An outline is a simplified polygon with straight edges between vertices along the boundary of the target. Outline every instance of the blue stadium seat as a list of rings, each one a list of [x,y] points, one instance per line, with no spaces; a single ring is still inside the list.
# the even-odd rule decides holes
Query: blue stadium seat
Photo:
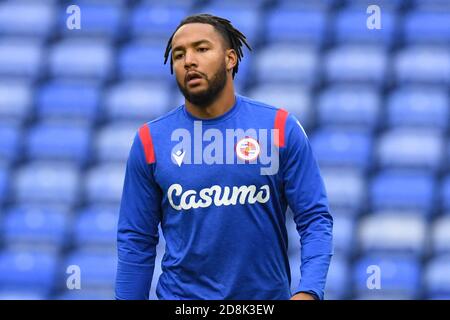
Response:
[[[407,42],[412,43],[439,43],[446,44],[450,43],[450,11],[444,12],[437,12],[417,10],[418,11],[413,11],[406,15],[403,32],[404,32],[404,36]]]
[[[332,7],[334,7],[339,4],[341,4],[342,0],[305,0],[301,1],[293,0],[279,0],[281,1],[277,1],[277,8],[296,9],[315,9],[328,10],[332,10]]]
[[[74,236],[75,237],[74,242],[78,247],[94,247],[99,246],[108,247],[112,247],[116,244],[118,215],[119,207],[104,207],[92,206],[84,209],[78,212],[76,221],[73,228]]]
[[[414,7],[419,8],[424,8],[429,9],[434,8],[438,6],[441,6],[441,8],[450,8],[450,3],[449,5],[448,0],[428,0],[425,2],[421,0],[410,0],[411,3]]]
[[[96,158],[103,163],[117,161],[121,161],[125,162],[128,158],[130,149],[135,136],[140,125],[134,125],[126,123],[117,122],[113,122],[102,128],[99,128],[95,141],[95,150]]]
[[[383,10],[390,11],[394,11],[400,8],[406,2],[403,0],[378,0],[374,3],[373,1],[369,0],[343,0],[343,2],[348,6],[346,7],[356,8],[360,8],[364,10],[366,10],[369,5],[373,5],[374,4],[378,5],[382,11],[383,13]]]
[[[18,288],[10,288],[8,289],[0,289],[0,300],[42,300],[51,299],[51,297],[47,294],[49,293],[41,292],[43,291],[38,289],[34,289]]]
[[[187,7],[181,7],[178,5],[168,4],[164,5],[153,3],[144,3],[135,7],[131,13],[130,22],[130,29],[133,36],[143,38],[141,37],[158,38],[167,41],[175,30],[178,25],[184,18],[190,14],[190,9]]]
[[[244,51],[244,57],[239,63],[238,71],[235,75],[234,82],[235,91],[239,93],[244,93],[243,89],[247,86],[254,85],[253,71],[254,59],[254,55],[250,53]]]
[[[228,7],[232,7],[236,8],[236,10],[248,9],[249,8],[256,10],[258,10],[272,2],[271,0],[256,0],[249,2],[244,2],[240,0],[230,0],[226,2],[226,3],[220,0],[210,0],[210,4],[215,7],[220,6],[226,5]],[[210,11],[203,9],[202,12],[210,12]],[[222,16],[227,17],[227,14]],[[232,18],[229,20],[234,21]],[[287,0],[283,0],[282,2],[286,1]],[[211,14],[215,14],[214,12]]]
[[[425,1],[419,0],[411,0],[411,4],[418,10],[430,11],[434,12],[439,11],[450,11],[450,3],[446,0],[429,0]]]
[[[450,159],[450,141],[449,139],[446,147],[446,159]],[[447,169],[450,170],[450,164],[448,161],[447,164]]]
[[[98,290],[102,289],[112,291],[115,284],[115,277],[117,266],[117,255],[115,251],[111,251],[100,250],[96,251],[86,250],[77,250],[70,253],[64,259],[64,266],[76,265],[80,268],[82,277],[81,282],[82,289],[91,290],[97,289]]]
[[[22,134],[20,127],[13,125],[4,124],[0,123],[0,137],[2,137],[0,140],[0,162],[4,161],[8,162],[12,162],[19,158],[19,153],[21,150],[21,146],[22,142],[21,138]]]
[[[355,218],[349,215],[344,212],[336,210],[330,210],[333,217],[333,239],[334,251],[336,254],[340,254],[344,257],[348,257],[349,255],[353,254],[354,249],[355,237]]]
[[[381,98],[379,93],[376,89],[369,86],[353,85],[334,85],[322,91],[318,96],[318,118],[320,126],[334,126],[346,128],[365,129],[370,131],[375,130],[379,123],[379,118],[381,111]]]
[[[375,175],[371,182],[369,189],[373,209],[378,210],[388,209],[401,210],[417,210],[421,211],[425,214],[429,214],[435,204],[436,192],[436,182],[432,174],[426,171],[390,170],[384,170]]]
[[[393,127],[409,127],[413,128],[424,127],[438,129],[444,132],[448,127],[448,120],[450,113],[449,107],[450,101],[446,91],[444,88],[424,86],[407,86],[396,90],[389,96],[387,105],[388,111],[387,115],[389,125]]]
[[[318,81],[319,64],[317,51],[311,47],[283,44],[285,45],[271,45],[263,47],[256,55],[254,65],[255,80],[259,83],[263,84],[271,83],[275,84],[280,83],[287,83],[313,85]]]
[[[424,281],[428,299],[450,299],[450,273],[447,271],[450,270],[450,257],[449,253],[444,255],[438,255],[432,258],[427,264],[425,268],[424,275]]]
[[[418,299],[420,292],[422,266],[419,259],[411,255],[395,254],[386,254],[380,255],[372,254],[368,254],[357,260],[354,265],[353,274],[353,281],[357,294],[356,299]],[[377,273],[374,271],[377,266],[379,269],[381,278],[380,289],[369,289],[367,284],[374,285],[378,284],[374,279]],[[371,266],[375,266],[373,270]]]
[[[301,250],[300,237],[294,220],[293,213],[290,209],[288,209],[286,222],[286,226],[288,234],[288,256],[291,274],[291,292],[295,292],[298,288],[301,276],[300,270],[301,264]]]
[[[388,57],[384,49],[375,45],[343,45],[330,50],[326,56],[324,66],[327,80],[331,82],[360,82],[376,84],[380,85],[384,83],[388,72],[388,66],[387,62]]]
[[[441,191],[441,196],[442,206],[445,210],[450,211],[450,174],[447,174],[443,180],[442,182]]]
[[[171,93],[170,88],[167,84],[154,81],[152,82],[129,81],[120,83],[110,88],[105,94],[105,115],[111,120],[137,120],[145,122],[157,117],[161,116],[164,112],[168,110],[171,97]]]
[[[259,1],[245,2],[236,0],[234,1],[214,1],[208,5],[200,9],[199,11],[226,18],[231,21],[232,25],[245,35],[250,46],[253,47],[259,43],[261,31],[262,31],[261,22],[261,9],[260,11],[257,5],[263,1]]]
[[[377,214],[371,214],[365,217],[360,221],[358,231],[359,245],[360,249],[364,252],[378,253],[382,254],[387,253],[410,253],[421,257],[425,252],[425,248],[427,233],[427,225],[426,218],[422,215],[411,213],[390,211]]]
[[[7,199],[8,199],[10,191],[9,189],[10,181],[10,175],[9,171],[6,166],[2,165],[0,165],[0,205]]]
[[[55,299],[58,300],[115,300],[114,290],[94,289],[84,289],[82,285],[81,290],[70,290],[68,289],[57,295]]]
[[[442,134],[433,130],[420,130],[417,128],[402,128],[398,129],[393,129],[382,134],[379,139],[379,143],[376,151],[378,157],[378,161],[381,166],[385,168],[400,168],[404,167],[413,168],[422,168],[436,171],[440,168],[443,158],[445,146]]]
[[[363,174],[354,169],[342,168],[338,167],[334,168],[321,167],[322,176],[326,187],[330,207],[341,210],[351,215],[356,214],[366,204],[367,192],[365,186],[366,182]]]
[[[278,108],[282,108],[290,112],[295,116],[307,131],[313,124],[313,113],[311,103],[311,95],[308,89],[297,85],[284,85],[278,84],[276,85],[262,85],[256,86],[249,90],[248,95],[251,98],[274,106]]]
[[[300,259],[300,238],[297,229],[292,210],[289,207],[287,211],[286,222],[286,226],[288,238],[288,253],[289,259]]]
[[[280,7],[269,11],[265,27],[264,34],[267,41],[271,43],[284,42],[292,43],[293,42],[310,44],[316,46],[320,46],[325,39],[327,26],[327,18],[326,11],[320,10],[306,10]]]
[[[16,170],[14,185],[15,200],[20,203],[65,204],[70,205],[79,200],[78,194],[79,192],[79,172],[76,168],[67,164],[48,162],[32,162]],[[100,180],[105,177],[99,177]]]
[[[164,81],[162,80],[169,81],[175,78],[170,74],[170,60],[168,60],[166,65],[164,65],[164,58],[165,46],[166,44],[161,41],[155,42],[148,41],[146,42],[140,41],[138,42],[133,42],[126,45],[120,51],[118,59],[118,69],[121,76],[127,79],[138,79],[147,78],[155,80]]]
[[[308,10],[285,8],[276,8],[269,12],[264,33],[266,40],[270,43],[286,42],[307,43],[316,46],[321,45],[324,41],[327,29],[327,20],[326,11],[320,10]]]
[[[173,98],[172,101],[173,108],[175,108],[184,105],[185,101],[185,97],[182,94],[178,89],[174,89],[172,93]],[[235,85],[235,90],[238,94],[240,91],[236,87],[236,83]]]
[[[28,206],[17,206],[7,211],[3,221],[3,239],[7,245],[11,246],[20,244],[29,247],[30,249],[39,245],[43,246],[47,246],[51,248],[61,248],[67,243],[68,235],[69,217],[68,212],[59,212],[50,208]]]
[[[90,131],[86,126],[73,125],[61,122],[57,123],[39,123],[30,129],[26,143],[27,154],[30,159],[35,160],[62,160],[75,161],[79,163],[83,163],[89,159],[90,155],[90,145],[91,135]]]
[[[431,231],[430,236],[431,234],[432,242],[433,252],[438,254],[443,253],[450,253],[450,215],[445,215],[439,217],[433,222]]]
[[[399,51],[394,58],[394,68],[396,80],[401,83],[425,83],[445,85],[450,85],[450,50],[444,46],[417,46],[411,46]]]
[[[121,200],[123,184],[125,172],[125,168],[124,164],[101,164],[101,165],[93,167],[87,172],[85,183],[85,196],[90,203],[101,204],[118,204]]]
[[[112,71],[114,61],[113,58],[113,47],[106,41],[102,41],[98,39],[66,39],[57,43],[50,49],[49,68],[52,76],[67,78],[76,78],[100,80],[107,80]]]
[[[17,82],[0,81],[0,122],[6,121],[9,124],[21,124],[29,117],[32,110],[33,96],[32,91],[32,87],[25,83]]]
[[[158,227],[159,233],[159,243],[157,244],[156,251],[155,266],[152,281],[149,295],[149,299],[152,300],[158,300],[157,296],[156,295],[156,289],[158,282],[160,276],[162,272],[162,268],[161,263],[165,253],[165,249],[166,243],[162,233],[161,227],[160,226]]]
[[[369,15],[366,12],[366,8],[352,7],[351,8],[342,10],[337,13],[335,29],[336,31],[336,39],[338,43],[374,43],[381,45],[389,46],[396,38],[396,15],[388,10],[383,10],[381,16],[382,16],[380,29],[369,29],[367,26],[367,20]]]
[[[13,292],[16,290],[25,290],[29,292],[40,292],[40,296],[48,297],[54,286],[57,278],[58,262],[58,255],[50,252],[33,250],[34,251],[24,250],[2,250],[0,253],[0,288],[8,292]]]
[[[46,38],[51,34],[55,16],[55,7],[49,3],[25,1],[21,2],[4,2],[0,4],[0,35],[17,35],[41,37]]]
[[[317,130],[311,135],[311,144],[318,161],[321,166],[345,166],[351,168],[356,168],[362,170],[367,169],[370,165],[372,149],[372,139],[371,134],[360,130],[340,129],[329,128],[325,127]]]
[[[334,300],[347,299],[349,296],[349,289],[351,286],[351,276],[350,278],[351,271],[349,266],[348,259],[344,256],[336,254],[332,257],[329,269],[325,289],[325,293],[324,298],[327,300]]]
[[[302,252],[298,251],[295,255],[290,255],[289,258],[289,262],[291,274],[291,285],[290,290],[291,288],[291,293],[295,292],[298,288],[301,277],[301,273],[300,271],[301,265],[301,261],[300,257]]]
[[[197,5],[198,0],[168,0],[164,1],[164,3],[170,6],[175,7],[184,8],[188,9],[193,7]],[[157,0],[141,0],[135,2],[139,2],[142,4],[150,5],[154,5],[161,4],[161,1]],[[123,0],[123,1],[127,2],[125,1],[131,2],[128,0]]]
[[[38,116],[42,119],[65,119],[84,120],[91,124],[97,117],[101,94],[100,87],[94,83],[75,81],[53,81],[45,84],[37,91],[37,104],[36,109]]]
[[[42,45],[36,40],[21,38],[18,37],[14,38],[8,38],[4,37],[0,39],[0,76],[5,77],[12,77],[30,81],[37,79],[41,75],[42,69],[46,59]]]
[[[82,1],[78,0],[71,3],[78,5],[80,7],[81,17],[81,29],[70,29],[66,26],[68,15],[65,10],[60,13],[64,13],[59,16],[59,30],[63,31],[63,36],[67,37],[72,36],[93,37],[114,38],[118,38],[124,34],[124,19],[127,12],[122,4],[109,3],[105,1],[101,2],[89,1]]]

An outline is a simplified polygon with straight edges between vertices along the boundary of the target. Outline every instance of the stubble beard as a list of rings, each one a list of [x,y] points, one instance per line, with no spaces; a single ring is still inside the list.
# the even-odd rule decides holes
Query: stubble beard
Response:
[[[210,79],[204,74],[202,74],[203,78],[207,83],[207,89],[199,92],[194,93],[190,92],[186,82],[182,86],[177,79],[177,84],[179,88],[186,100],[192,104],[201,108],[205,108],[209,106],[217,99],[219,95],[223,90],[226,84],[227,78],[226,66],[223,62],[222,64],[214,76]]]

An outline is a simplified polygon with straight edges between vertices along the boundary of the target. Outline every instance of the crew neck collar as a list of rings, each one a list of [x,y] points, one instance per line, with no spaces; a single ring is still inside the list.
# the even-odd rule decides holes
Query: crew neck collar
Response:
[[[191,114],[187,109],[185,104],[183,104],[183,110],[186,116],[190,119],[194,121],[201,121],[205,124],[214,124],[228,119],[236,114],[240,106],[241,98],[238,94],[235,94],[235,102],[233,106],[227,111],[223,114],[217,117],[211,118],[199,118]]]

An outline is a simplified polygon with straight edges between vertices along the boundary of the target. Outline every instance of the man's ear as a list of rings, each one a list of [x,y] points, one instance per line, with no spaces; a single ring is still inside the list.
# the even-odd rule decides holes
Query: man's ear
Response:
[[[237,55],[234,49],[227,49],[225,53],[226,57],[225,55],[226,68],[228,72],[229,71],[233,69],[236,65],[238,60],[237,57]]]

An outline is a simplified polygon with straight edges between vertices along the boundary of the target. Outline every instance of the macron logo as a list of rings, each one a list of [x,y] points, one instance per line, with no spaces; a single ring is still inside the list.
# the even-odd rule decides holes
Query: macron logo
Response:
[[[180,150],[174,153],[172,153],[172,155],[176,162],[179,167],[181,167],[181,165],[183,161],[185,155],[185,151],[182,151]]]

